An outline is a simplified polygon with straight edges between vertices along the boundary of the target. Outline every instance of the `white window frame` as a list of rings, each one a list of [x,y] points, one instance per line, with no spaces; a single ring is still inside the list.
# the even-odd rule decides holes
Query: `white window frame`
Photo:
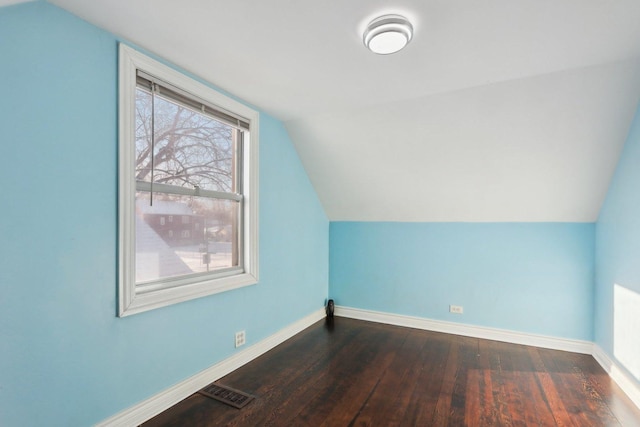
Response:
[[[259,262],[258,237],[258,158],[259,113],[247,106],[226,96],[211,88],[121,43],[119,49],[119,214],[119,245],[118,316],[122,317],[177,303],[258,283]],[[249,135],[244,138],[242,178],[243,186],[243,216],[242,247],[243,271],[226,277],[192,276],[170,282],[175,286],[143,291],[137,289],[135,279],[135,196],[136,192],[135,171],[135,110],[136,70],[141,70],[217,107],[249,121]]]

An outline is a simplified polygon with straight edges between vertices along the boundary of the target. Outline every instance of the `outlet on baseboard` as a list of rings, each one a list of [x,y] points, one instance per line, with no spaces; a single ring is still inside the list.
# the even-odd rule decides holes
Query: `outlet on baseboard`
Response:
[[[241,346],[245,344],[246,342],[246,338],[245,331],[240,331],[235,333],[235,346],[236,348]]]
[[[463,307],[461,306],[454,305],[450,305],[449,308],[450,313],[461,314],[463,314]]]

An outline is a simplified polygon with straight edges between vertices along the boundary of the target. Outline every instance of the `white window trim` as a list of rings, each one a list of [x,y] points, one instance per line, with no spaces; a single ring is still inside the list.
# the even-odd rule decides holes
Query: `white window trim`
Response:
[[[118,316],[122,317],[177,303],[258,283],[259,272],[258,252],[258,158],[259,113],[245,105],[228,97],[201,83],[125,45],[119,44],[119,192],[119,245]],[[245,142],[243,153],[250,166],[243,168],[244,220],[243,242],[244,258],[244,273],[213,279],[206,278],[194,284],[179,280],[175,281],[178,286],[142,293],[136,291],[135,280],[135,176],[134,172],[135,108],[136,69],[140,69],[187,92],[192,93],[216,106],[250,120],[250,140]]]

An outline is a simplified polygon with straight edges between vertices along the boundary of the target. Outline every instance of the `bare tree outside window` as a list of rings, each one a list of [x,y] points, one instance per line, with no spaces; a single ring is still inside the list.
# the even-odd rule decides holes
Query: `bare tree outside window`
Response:
[[[153,123],[155,130],[155,138],[152,156],[151,126],[152,98],[150,92],[138,88],[136,98],[136,180],[151,182],[153,160],[153,182],[227,192],[235,191],[234,185],[233,166],[235,149],[232,134],[235,129],[210,117],[157,95],[153,106],[155,113]]]

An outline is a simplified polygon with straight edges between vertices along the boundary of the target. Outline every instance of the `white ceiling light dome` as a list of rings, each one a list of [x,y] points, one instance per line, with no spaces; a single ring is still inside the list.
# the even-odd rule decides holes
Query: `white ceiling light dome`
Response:
[[[395,53],[402,49],[409,43],[412,38],[413,32],[413,27],[409,20],[401,15],[390,14],[381,16],[371,21],[364,32],[363,39],[365,46],[373,52],[379,54],[383,55]]]

